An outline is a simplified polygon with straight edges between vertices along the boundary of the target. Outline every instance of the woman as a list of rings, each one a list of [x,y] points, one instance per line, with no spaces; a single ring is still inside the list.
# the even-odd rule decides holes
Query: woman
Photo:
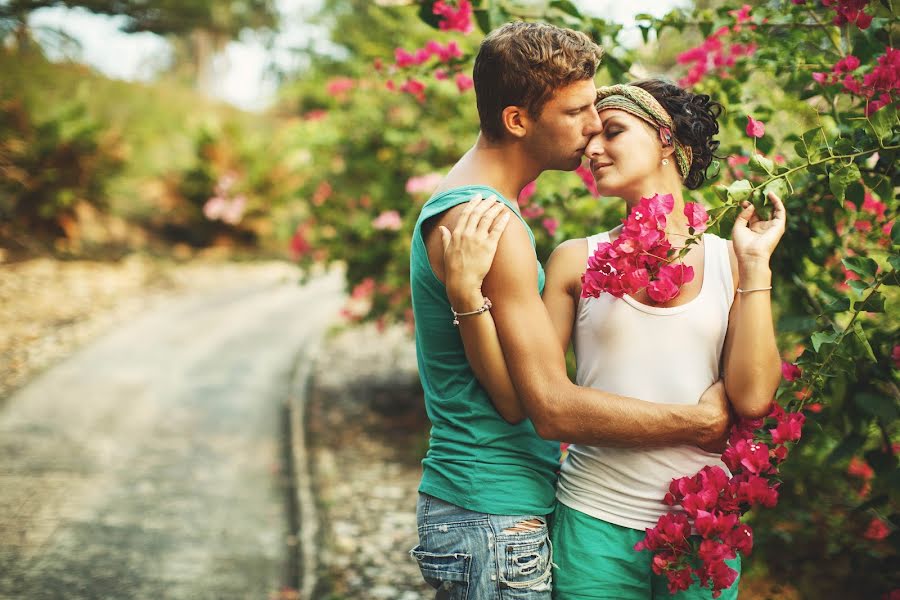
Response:
[[[728,241],[707,233],[682,259],[696,274],[671,301],[656,304],[644,290],[633,296],[581,298],[581,280],[588,259],[600,243],[615,240],[622,228],[562,243],[549,258],[543,298],[564,349],[573,342],[577,367],[576,383],[624,395],[672,403],[693,402],[722,373],[731,404],[738,415],[753,418],[767,414],[780,378],[779,359],[771,316],[769,259],[785,229],[785,210],[780,198],[770,195],[775,210],[772,220],[759,220],[751,203],[745,203]],[[638,449],[573,445],[561,470],[551,536],[554,546],[554,598],[669,598],[664,577],[652,574],[650,553],[632,549],[668,508],[661,501],[672,479],[695,473],[708,464],[725,468],[718,455],[690,446]],[[585,149],[600,194],[623,198],[630,211],[644,197],[671,193],[675,203],[666,223],[666,238],[675,247],[683,246],[689,235],[682,188],[695,189],[702,184],[715,151],[721,105],[665,82],[652,80],[598,89],[597,107],[604,128]],[[489,226],[442,229],[448,290],[476,272],[479,281],[488,271],[497,243],[488,239]],[[493,221],[500,218],[484,204],[473,211],[475,220]],[[707,598],[712,592],[695,585],[677,598]],[[496,380],[509,380],[506,370],[489,374]],[[737,582],[720,597],[735,598]],[[463,318],[491,318],[487,312]],[[739,559],[729,564],[739,570]]]

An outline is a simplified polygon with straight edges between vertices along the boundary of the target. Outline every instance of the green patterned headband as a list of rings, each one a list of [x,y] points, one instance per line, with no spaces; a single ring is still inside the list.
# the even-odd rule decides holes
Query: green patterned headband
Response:
[[[683,144],[675,138],[672,132],[673,122],[672,118],[653,95],[642,88],[636,86],[619,84],[611,86],[598,87],[595,105],[598,112],[607,109],[618,109],[629,113],[643,120],[660,131],[660,137],[664,143],[674,143],[676,163],[682,178],[687,177],[692,161],[692,151],[690,147]]]

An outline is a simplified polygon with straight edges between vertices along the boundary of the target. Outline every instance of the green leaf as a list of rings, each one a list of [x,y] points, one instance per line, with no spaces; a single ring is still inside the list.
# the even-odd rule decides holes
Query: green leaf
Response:
[[[870,361],[874,363],[877,362],[877,358],[876,358],[863,329],[859,322],[854,322],[853,327],[853,331],[857,341],[862,350]]]
[[[860,207],[865,200],[865,187],[858,181],[854,181],[846,188],[846,198],[855,203],[857,207]]]
[[[838,298],[824,306],[825,312],[831,314],[848,311],[851,307],[851,302],[849,298],[843,296]]]
[[[771,192],[783,200],[787,197],[789,193],[788,186],[784,178],[779,178],[767,183],[762,192],[764,198],[767,198],[768,194]]]
[[[843,206],[845,192],[848,186],[859,181],[861,176],[858,166],[851,162],[849,165],[842,165],[829,173],[829,187],[836,199]]]
[[[826,464],[831,463],[840,462],[857,454],[865,443],[866,438],[858,433],[851,433],[840,442],[829,455],[826,460]]]
[[[897,406],[895,401],[886,395],[875,394],[867,392],[858,392],[853,398],[855,404],[864,412],[883,421],[885,423],[891,423],[900,416],[900,411]]]
[[[896,246],[900,246],[900,225],[897,225],[896,220],[892,225],[891,233],[892,245]],[[897,266],[893,267],[897,270],[900,270]]]
[[[900,271],[900,254],[892,254],[888,259],[888,261],[894,271]],[[896,245],[900,245],[900,243],[895,238],[894,243]],[[894,228],[897,229],[897,227]]]
[[[858,293],[862,293],[871,286],[869,284],[863,281],[857,280],[849,280],[847,283],[852,289]]]
[[[880,313],[885,311],[885,296],[879,292],[875,292],[867,297],[865,301],[859,304],[856,308],[863,311]]]
[[[873,279],[877,272],[877,263],[872,259],[860,256],[853,256],[842,259],[843,265],[849,270],[855,273],[865,279]]]
[[[806,151],[804,155],[812,162],[816,161],[828,154],[828,148],[822,127],[816,127],[802,134],[801,139]]]
[[[758,173],[771,175],[774,169],[774,165],[773,161],[759,154],[753,154],[749,160],[749,166],[752,171]]]
[[[888,105],[870,115],[868,119],[879,141],[883,141],[887,138],[892,135],[894,128],[898,127],[898,111],[895,105]]]
[[[750,197],[752,190],[752,184],[747,180],[744,179],[733,182],[727,189],[728,200],[736,203],[742,202]]]
[[[818,354],[821,345],[828,343],[834,343],[839,334],[832,332],[814,332],[810,338],[814,349]]]
[[[484,34],[489,33],[492,29],[491,24],[491,20],[487,10],[483,9],[477,9],[473,11],[475,19],[479,27]]]
[[[571,1],[567,0],[554,0],[550,2],[550,7],[555,8],[576,18],[581,19],[582,15],[577,8]]]
[[[724,202],[728,201],[729,197],[728,193],[728,189],[725,185],[719,184],[713,185],[713,190],[715,194],[718,198]]]

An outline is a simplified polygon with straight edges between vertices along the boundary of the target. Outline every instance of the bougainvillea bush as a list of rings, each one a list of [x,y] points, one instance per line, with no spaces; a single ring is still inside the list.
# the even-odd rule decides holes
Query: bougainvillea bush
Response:
[[[773,295],[784,374],[773,416],[758,429],[766,439],[765,457],[779,473],[766,472],[778,503],[759,487],[744,490],[761,503],[729,526],[753,528],[753,551],[744,562],[746,574],[792,585],[805,597],[889,597],[900,588],[897,569],[899,476],[897,471],[900,359],[897,312],[900,228],[896,227],[900,127],[897,110],[900,62],[896,48],[899,20],[891,1],[771,1],[755,7],[736,2],[715,3],[717,8],[678,9],[661,18],[639,15],[636,23],[650,48],[667,39],[665,52],[630,49],[619,43],[622,26],[581,13],[575,4],[561,0],[543,3],[450,0],[398,3],[374,8],[383,24],[391,14],[418,19],[432,28],[386,47],[347,81],[334,82],[327,113],[306,114],[330,124],[317,138],[314,154],[318,170],[301,191],[308,200],[309,214],[297,222],[293,245],[299,256],[345,262],[351,291],[348,319],[409,319],[406,285],[409,235],[418,210],[441,176],[475,139],[477,121],[469,78],[474,50],[484,33],[513,18],[543,20],[585,31],[606,49],[597,83],[628,81],[649,75],[665,75],[724,104],[719,161],[707,184],[689,198],[706,208],[708,230],[727,237],[740,202],[750,200],[766,213],[766,192],[773,191],[785,199],[789,227],[773,258]],[[622,216],[620,202],[597,198],[588,171],[547,174],[524,190],[518,203],[535,230],[541,259],[561,240],[612,227]],[[664,64],[636,64],[636,56],[673,56]],[[800,441],[789,438],[801,417],[804,421]]]

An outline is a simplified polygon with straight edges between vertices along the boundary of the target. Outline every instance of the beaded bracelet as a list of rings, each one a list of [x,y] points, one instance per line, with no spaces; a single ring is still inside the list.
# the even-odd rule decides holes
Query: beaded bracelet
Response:
[[[743,289],[739,287],[735,290],[739,293],[746,293],[758,291],[764,291],[773,290],[772,285],[767,287],[748,289]]]
[[[454,316],[452,323],[455,327],[459,325],[459,317],[478,315],[488,311],[492,308],[492,304],[488,297],[484,297],[484,304],[478,309],[473,311],[460,313],[455,311],[451,306],[451,311]]]

